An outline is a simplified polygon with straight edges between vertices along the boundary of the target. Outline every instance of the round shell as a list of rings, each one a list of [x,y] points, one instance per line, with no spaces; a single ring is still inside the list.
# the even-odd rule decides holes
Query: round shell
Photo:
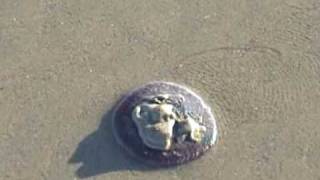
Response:
[[[172,166],[182,164],[197,159],[202,155],[215,143],[217,136],[217,128],[215,119],[210,109],[203,101],[200,97],[189,89],[180,85],[168,82],[152,82],[132,91],[120,101],[114,110],[113,115],[113,132],[118,143],[133,156],[147,163],[158,166]],[[201,142],[186,141],[182,143],[176,144],[170,150],[166,151],[152,149],[145,145],[140,137],[136,126],[131,117],[134,107],[147,97],[158,96],[156,95],[163,94],[182,95],[184,99],[183,105],[184,105],[185,110],[201,117],[201,124],[206,127],[206,131]]]

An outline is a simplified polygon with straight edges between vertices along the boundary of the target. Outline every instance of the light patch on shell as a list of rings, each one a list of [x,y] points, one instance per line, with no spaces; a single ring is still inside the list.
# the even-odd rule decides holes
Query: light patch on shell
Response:
[[[132,118],[136,125],[137,126],[139,135],[145,145],[151,148],[161,150],[169,150],[174,142],[174,138],[179,143],[185,142],[187,135],[193,142],[199,143],[202,141],[206,128],[198,123],[197,121],[177,106],[179,106],[183,103],[184,99],[182,95],[175,96],[167,94],[163,94],[148,99],[137,105],[134,109],[132,113]],[[180,133],[174,133],[174,125],[178,125],[179,129],[176,131]],[[178,102],[175,102],[172,97],[178,97]]]
[[[206,127],[204,126],[202,126],[195,121],[194,119],[189,116],[187,119],[190,129],[190,138],[195,141],[197,142],[201,142],[203,138],[204,134],[205,130],[206,132]]]

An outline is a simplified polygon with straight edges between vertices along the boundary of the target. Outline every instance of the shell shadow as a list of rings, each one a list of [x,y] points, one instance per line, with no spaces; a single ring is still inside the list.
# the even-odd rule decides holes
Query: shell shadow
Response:
[[[85,178],[102,174],[110,172],[118,171],[133,170],[147,170],[151,169],[140,162],[133,159],[127,155],[124,151],[117,143],[113,135],[112,130],[112,114],[114,107],[103,116],[100,125],[96,131],[90,134],[81,141],[72,156],[67,163],[72,164],[76,164],[81,163],[80,167],[75,172],[76,176],[80,178]]]

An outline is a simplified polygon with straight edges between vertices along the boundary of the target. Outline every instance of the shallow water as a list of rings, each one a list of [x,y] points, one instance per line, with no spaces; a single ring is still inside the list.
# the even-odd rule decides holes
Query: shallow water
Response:
[[[0,179],[110,179],[211,179],[320,179],[320,153],[320,53],[320,5],[318,0],[256,1],[251,0],[231,1],[204,1],[188,2],[179,0],[153,1],[148,0],[140,1],[135,0],[125,1],[112,0],[104,1],[63,1],[59,0],[45,1],[32,0],[26,1],[2,0],[0,9]],[[133,88],[152,80],[166,80],[182,84],[199,93],[212,108],[216,117],[220,134],[217,146],[202,158],[187,165],[169,169],[153,170],[128,158],[119,148],[112,137],[108,112],[120,97]]]

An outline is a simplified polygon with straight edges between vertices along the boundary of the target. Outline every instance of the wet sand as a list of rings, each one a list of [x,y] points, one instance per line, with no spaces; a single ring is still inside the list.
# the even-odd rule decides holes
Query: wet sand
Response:
[[[232,1],[228,0],[197,1],[167,0],[160,1],[114,0],[101,1],[55,0],[46,1],[40,0],[0,0],[0,180],[71,179],[170,179],[297,179],[320,180],[320,2],[316,0],[257,1],[251,0]],[[189,164],[175,168],[155,170],[129,158],[115,142],[110,125],[110,113],[114,104],[129,90],[152,80],[165,80],[182,84],[199,93],[210,105],[216,116],[219,130],[219,139],[216,146],[202,158]]]

